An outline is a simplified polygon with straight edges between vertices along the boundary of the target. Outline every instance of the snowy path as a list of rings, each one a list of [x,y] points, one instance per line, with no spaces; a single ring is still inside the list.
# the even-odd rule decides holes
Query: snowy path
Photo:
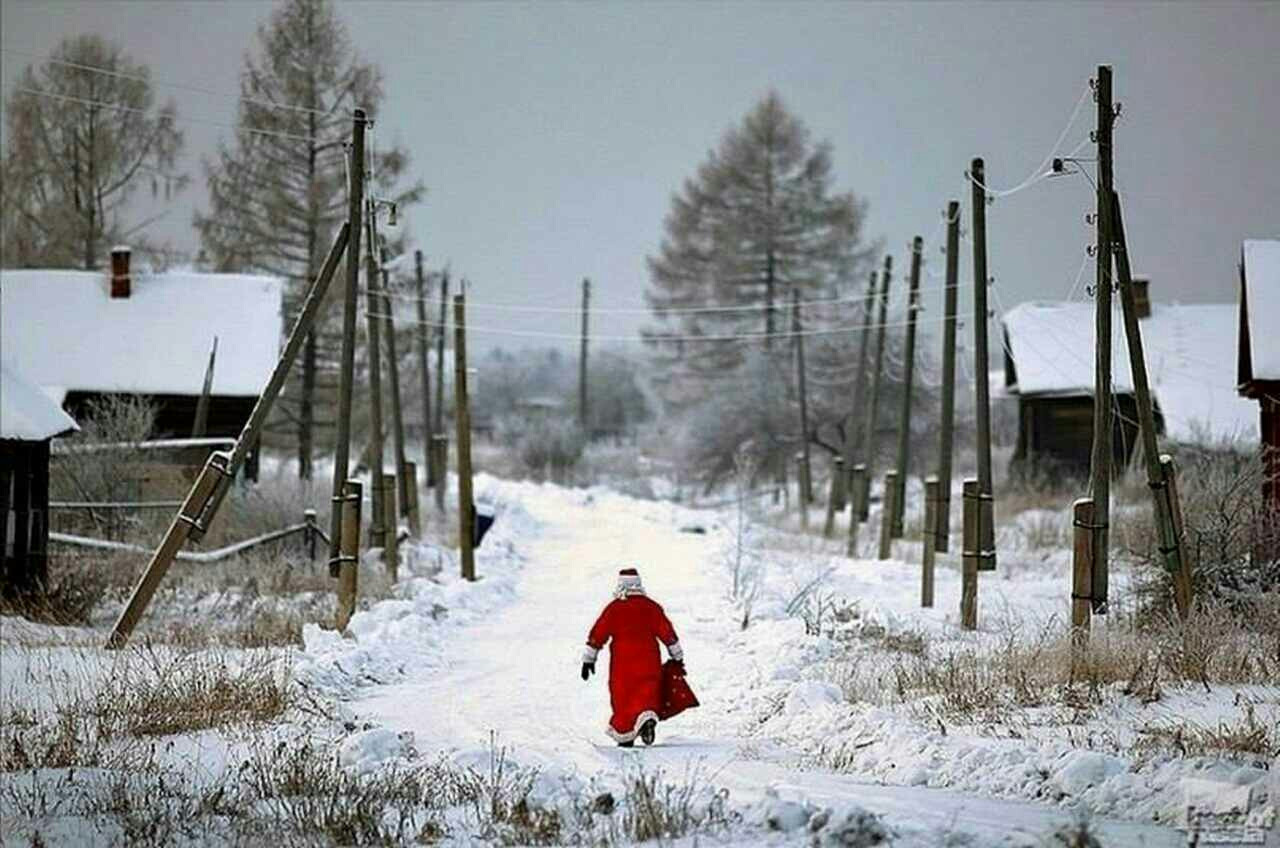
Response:
[[[443,666],[420,680],[367,690],[352,706],[358,714],[398,731],[412,730],[419,749],[473,753],[478,763],[486,760],[491,731],[524,764],[583,777],[615,771],[631,758],[678,776],[696,765],[739,804],[757,801],[770,786],[783,797],[825,803],[853,801],[880,814],[906,838],[904,844],[930,844],[930,835],[948,829],[982,838],[980,844],[1034,845],[1055,824],[1070,819],[1066,810],[1045,805],[971,797],[936,789],[869,784],[849,775],[820,770],[798,770],[787,752],[763,748],[734,730],[744,720],[725,709],[751,680],[765,672],[760,663],[769,657],[731,648],[740,639],[723,598],[723,579],[716,573],[714,537],[682,532],[672,507],[619,500],[619,504],[583,503],[583,496],[533,498],[521,504],[546,527],[525,551],[529,560],[519,581],[515,599],[484,622],[451,633]],[[651,749],[620,750],[603,733],[609,701],[603,680],[579,681],[580,653],[587,629],[607,599],[620,565],[638,565],[650,595],[664,605],[684,643],[691,681],[705,706],[659,727],[658,745]],[[1172,846],[1186,844],[1178,831],[1109,820],[1099,823],[1105,845]]]

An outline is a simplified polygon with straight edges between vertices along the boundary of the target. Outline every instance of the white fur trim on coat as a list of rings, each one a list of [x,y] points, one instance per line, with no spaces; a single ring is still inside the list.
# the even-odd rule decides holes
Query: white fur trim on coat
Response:
[[[640,729],[646,721],[653,720],[656,724],[659,719],[658,715],[653,710],[645,710],[637,718],[631,730],[626,733],[619,733],[613,728],[611,724],[606,724],[606,731],[609,736],[617,742],[628,742],[632,741],[639,735]]]
[[[616,587],[614,593],[614,598],[621,599],[631,595],[644,595],[645,592],[639,575],[619,575]]]
[[[684,655],[682,647],[678,641],[676,641],[667,646],[667,651],[670,658],[678,662],[683,662]]]
[[[587,645],[584,651],[582,659],[583,663],[591,664],[595,663],[599,653],[599,649],[595,648],[590,645]]]

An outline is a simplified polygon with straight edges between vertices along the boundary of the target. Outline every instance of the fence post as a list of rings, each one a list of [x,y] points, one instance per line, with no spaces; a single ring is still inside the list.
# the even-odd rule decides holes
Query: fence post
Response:
[[[421,526],[418,481],[416,470],[416,462],[406,461],[404,465],[406,478],[402,489],[407,499],[405,510],[408,518],[410,533],[414,539],[420,538],[421,532]]]
[[[893,523],[896,508],[898,471],[890,470],[885,473],[884,492],[882,499],[882,517],[879,541],[878,560],[888,560],[891,556],[891,550]]]
[[[844,475],[842,458],[836,457],[833,462],[833,466],[829,488],[826,517],[823,532],[824,538],[830,538],[834,535],[835,515],[842,508],[840,503],[843,499],[843,487],[842,482]]]
[[[398,526],[397,493],[398,481],[395,475],[384,475],[381,480],[382,490],[382,514],[383,556],[389,579],[393,584],[398,580]]]
[[[317,519],[317,512],[313,509],[308,509],[304,511],[304,523],[307,527],[304,531],[304,542],[309,560],[314,562],[316,555],[316,547],[317,535],[316,531]]]
[[[445,509],[445,482],[447,478],[448,462],[448,445],[447,436],[441,434],[431,435],[431,446],[435,456],[434,465],[436,472],[433,495],[437,511],[443,513]]]
[[[1080,652],[1087,646],[1092,612],[1092,575],[1094,516],[1094,505],[1092,499],[1080,498],[1073,502],[1073,544],[1071,610],[1072,677],[1075,679]]]
[[[977,588],[979,549],[981,545],[979,527],[980,493],[978,479],[968,478],[963,481],[962,581],[961,602],[961,627],[966,630],[977,630]]]
[[[340,552],[338,559],[338,600],[335,627],[340,632],[344,632],[355,610],[357,595],[360,519],[363,491],[362,484],[356,480],[346,480],[342,486]]]
[[[1162,491],[1167,500],[1167,510],[1171,521],[1172,541],[1174,546],[1181,547],[1184,539],[1184,527],[1178,491],[1176,466],[1172,457],[1167,454],[1162,454],[1159,459],[1163,483]],[[1175,602],[1180,616],[1184,621],[1190,613],[1194,600],[1194,590],[1190,566],[1184,550],[1178,552],[1176,560],[1179,564],[1178,570],[1173,576],[1175,591]]]
[[[932,607],[934,603],[934,578],[936,551],[937,524],[939,517],[939,479],[931,475],[925,479],[925,503],[921,584],[921,607]]]
[[[865,464],[856,463],[851,470],[849,489],[850,503],[850,522],[848,534],[846,554],[851,558],[856,558],[857,554],[858,532],[861,512],[863,508],[866,495],[864,482],[867,476],[867,468]]]

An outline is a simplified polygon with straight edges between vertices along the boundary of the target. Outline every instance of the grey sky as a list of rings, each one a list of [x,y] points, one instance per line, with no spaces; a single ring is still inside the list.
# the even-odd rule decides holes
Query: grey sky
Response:
[[[647,280],[644,257],[657,249],[670,196],[721,136],[771,85],[834,151],[838,184],[870,201],[869,231],[901,259],[911,235],[935,236],[926,253],[933,271],[941,272],[938,223],[947,199],[968,200],[963,172],[972,156],[983,155],[992,187],[1010,186],[1027,176],[1049,151],[1099,61],[1115,65],[1115,97],[1125,108],[1116,130],[1116,170],[1136,272],[1150,274],[1156,299],[1232,301],[1241,239],[1280,236],[1280,3],[1134,4],[1058,3],[557,3],[553,4],[354,2],[339,5],[358,51],[382,65],[387,98],[374,140],[405,143],[430,194],[407,225],[433,266],[446,260],[472,281],[472,300],[573,307],[582,276],[594,279],[601,305],[638,306]],[[0,6],[0,44],[44,55],[62,37],[91,30],[120,41],[161,80],[235,93],[242,58],[272,6],[264,2],[4,2]],[[1084,259],[1092,192],[1081,176],[1048,180],[989,207],[990,264],[1002,303],[1065,297]],[[199,162],[230,130],[189,122],[187,156],[194,186],[153,234],[194,249],[190,210],[204,202]],[[575,318],[476,310],[474,325],[573,333]],[[159,87],[187,117],[231,123],[235,100]],[[1063,147],[1075,148],[1093,126],[1094,105],[1087,100]],[[632,334],[643,317],[598,316],[600,333]],[[28,57],[5,51],[0,57],[5,91]],[[973,261],[966,246],[960,267],[967,282]],[[517,347],[537,340],[507,337],[502,344]]]

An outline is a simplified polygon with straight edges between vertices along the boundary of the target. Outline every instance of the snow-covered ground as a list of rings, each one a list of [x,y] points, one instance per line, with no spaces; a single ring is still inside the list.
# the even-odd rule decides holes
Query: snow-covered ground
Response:
[[[499,519],[477,555],[478,582],[461,581],[451,552],[423,544],[409,549],[395,595],[356,613],[345,636],[308,625],[290,674],[322,708],[271,730],[273,744],[296,746],[307,740],[332,747],[343,767],[368,775],[443,759],[484,774],[500,757],[538,772],[529,801],[550,810],[609,792],[621,799],[639,774],[683,787],[723,825],[696,838],[722,844],[1055,846],[1053,832],[1085,816],[1101,845],[1169,846],[1186,844],[1178,825],[1193,777],[1211,799],[1237,786],[1260,802],[1280,768],[1234,758],[1133,754],[1142,729],[1213,723],[1247,709],[1264,726],[1280,723],[1280,687],[1165,686],[1156,701],[1109,690],[1074,715],[1058,701],[961,717],[938,699],[895,696],[904,662],[998,648],[1051,627],[1065,606],[1067,555],[1016,552],[982,580],[980,632],[967,634],[957,627],[960,581],[953,557],[940,557],[933,609],[919,608],[919,566],[915,562],[844,558],[839,544],[770,527],[758,515],[741,535],[735,507],[696,511],[668,503],[632,499],[604,489],[573,489],[479,477],[476,496],[496,506]],[[648,590],[676,624],[700,707],[660,726],[654,748],[618,749],[604,733],[609,697],[600,675],[585,684],[577,676],[585,635],[624,566],[638,567]],[[68,666],[80,682],[110,670],[89,632],[42,628],[5,619],[0,630],[6,710],[47,698]],[[194,762],[207,774],[239,767],[249,749],[232,737],[208,732],[172,738],[162,759],[169,765]],[[446,839],[466,845],[491,838],[458,816]],[[918,558],[918,544],[898,542],[895,554]],[[739,562],[740,598],[731,598],[733,562]]]

